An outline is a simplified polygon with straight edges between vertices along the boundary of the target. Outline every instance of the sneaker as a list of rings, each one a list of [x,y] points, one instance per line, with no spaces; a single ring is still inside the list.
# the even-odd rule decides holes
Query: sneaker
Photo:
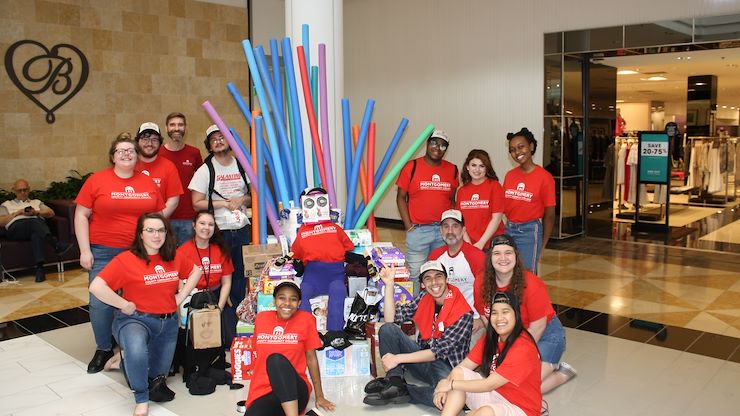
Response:
[[[577,371],[571,366],[567,363],[565,362],[561,362],[558,369],[556,371],[566,376],[566,382],[571,380],[572,379],[577,376]]]
[[[390,384],[378,393],[369,394],[364,398],[363,403],[374,406],[378,406],[390,404],[397,404],[408,403],[411,399],[407,388],[405,384],[401,385],[396,385]]]
[[[549,416],[549,406],[547,402],[543,398],[541,405],[541,409],[540,416]]]
[[[103,370],[106,362],[114,355],[113,351],[96,350],[95,354],[91,361],[89,362],[87,370],[89,374],[97,373]]]
[[[381,377],[382,378],[377,378],[372,380],[365,385],[364,390],[365,393],[368,394],[378,393],[384,389],[390,382],[385,378]]]
[[[149,381],[149,400],[156,402],[165,402],[170,401],[174,399],[176,393],[167,387],[166,382],[166,375],[161,375]]]

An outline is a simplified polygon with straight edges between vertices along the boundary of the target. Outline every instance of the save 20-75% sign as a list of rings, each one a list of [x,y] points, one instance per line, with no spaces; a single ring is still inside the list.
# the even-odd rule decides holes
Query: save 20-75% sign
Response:
[[[668,142],[647,142],[642,145],[641,154],[644,156],[668,156]]]

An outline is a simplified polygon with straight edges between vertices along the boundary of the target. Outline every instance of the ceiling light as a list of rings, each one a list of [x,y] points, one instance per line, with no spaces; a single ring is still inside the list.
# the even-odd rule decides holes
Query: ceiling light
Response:
[[[704,86],[708,84],[704,82],[703,82],[698,82],[693,85],[698,86]]]
[[[660,75],[658,76],[652,76],[648,78],[647,77],[647,81],[663,81],[668,79],[664,76]]]
[[[725,105],[723,105],[722,108],[725,109],[728,107]]]
[[[616,100],[616,103],[624,103],[624,100]]]
[[[619,75],[627,75],[638,74],[639,72],[633,70],[623,69],[625,70],[620,70],[616,73]]]

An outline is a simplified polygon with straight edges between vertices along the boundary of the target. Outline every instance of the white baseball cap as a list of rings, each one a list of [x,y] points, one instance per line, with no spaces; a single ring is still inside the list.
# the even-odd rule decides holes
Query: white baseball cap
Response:
[[[463,223],[463,219],[461,211],[455,209],[451,209],[443,212],[440,221],[441,223],[447,219],[451,219],[450,218],[455,220],[462,224]]]
[[[442,130],[434,130],[429,139],[436,138],[438,138],[444,140],[449,145],[450,142],[447,133]]]
[[[141,133],[147,130],[150,130],[155,132],[160,135],[160,130],[158,125],[156,123],[150,122],[146,122],[140,125],[137,135],[138,134],[142,134]]]
[[[214,124],[210,126],[209,126],[206,131],[206,138],[210,136],[213,132],[220,131],[219,127],[215,124]]]
[[[419,280],[422,280],[423,275],[428,271],[432,270],[435,271],[441,271],[447,276],[446,270],[444,266],[440,261],[436,260],[426,261],[420,268]]]

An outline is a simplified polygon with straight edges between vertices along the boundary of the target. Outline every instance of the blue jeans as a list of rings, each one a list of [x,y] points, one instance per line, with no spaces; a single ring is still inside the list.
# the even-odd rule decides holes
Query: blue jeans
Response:
[[[438,223],[418,225],[416,223],[411,230],[407,231],[406,236],[406,258],[408,265],[411,280],[417,280],[421,266],[424,263],[428,260],[429,255],[432,250],[445,244],[441,234],[440,227]],[[419,294],[420,285],[415,283],[414,286],[414,297]]]
[[[521,259],[526,268],[536,274],[542,250],[543,228],[540,219],[523,223],[518,223],[508,222],[505,228],[506,233],[512,237],[517,245],[518,252]]]
[[[170,222],[172,228],[175,233],[177,240],[177,245],[179,246],[183,244],[193,238],[193,224],[192,220],[180,219],[171,219]]]
[[[154,378],[161,375],[167,375],[171,364],[177,341],[178,324],[177,313],[168,318],[162,319],[137,312],[130,316],[118,312],[115,317],[113,329],[117,340],[123,351],[123,362],[124,370],[130,386],[134,393],[136,403],[146,403],[149,399],[149,378]]]
[[[541,361],[553,364],[558,364],[565,350],[566,346],[565,331],[558,317],[556,315],[547,325],[537,345],[541,356]]]
[[[251,238],[251,226],[249,225],[237,230],[221,230],[226,242],[228,243],[231,251],[231,258],[234,269],[232,276],[232,283],[230,297],[233,306],[236,307],[244,298],[246,294],[247,284],[244,274],[244,269],[242,247],[250,244]]]
[[[434,407],[433,398],[434,390],[440,380],[448,376],[452,369],[450,363],[446,360],[437,360],[429,362],[402,364],[392,369],[386,373],[386,378],[395,377],[403,378],[404,370],[408,370],[416,379],[428,383],[428,386],[419,386],[407,384],[408,389],[412,402]],[[399,354],[413,353],[420,350],[418,344],[413,341],[395,324],[386,323],[378,330],[380,356],[383,357],[386,353]]]
[[[323,295],[328,295],[328,301],[327,330],[331,331],[336,330],[342,331],[344,324],[344,301],[347,296],[347,289],[345,285],[344,262],[327,262],[311,261],[306,264],[305,270],[301,284],[301,290],[303,299],[300,309],[311,313],[310,299],[316,296]]]
[[[112,347],[112,333],[113,315],[115,308],[99,300],[91,292],[89,295],[89,308],[90,320],[93,330],[97,350],[111,351]],[[93,266],[89,272],[89,282],[91,282],[108,264],[114,257],[126,249],[116,248],[95,244],[90,245],[93,258]]]

